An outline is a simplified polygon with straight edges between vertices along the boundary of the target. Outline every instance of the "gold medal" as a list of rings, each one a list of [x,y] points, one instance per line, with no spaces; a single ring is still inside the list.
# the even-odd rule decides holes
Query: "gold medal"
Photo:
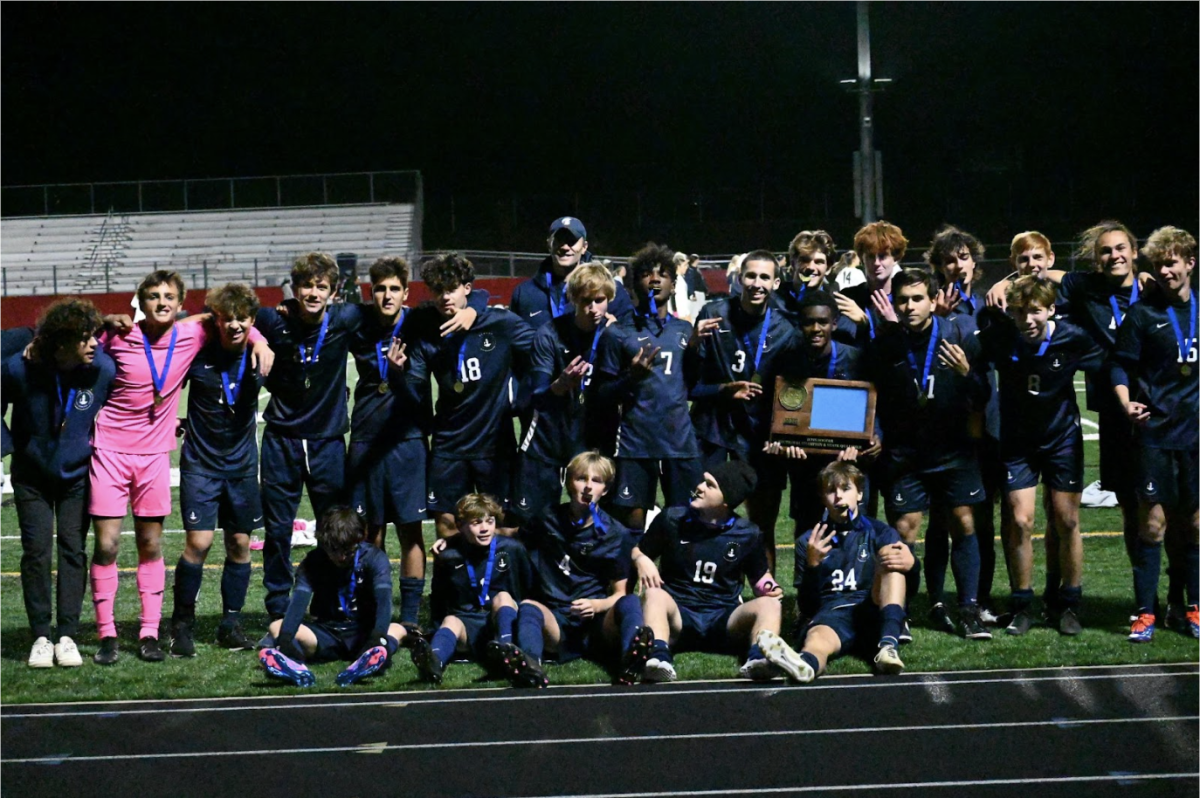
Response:
[[[161,406],[166,399],[156,390],[154,392],[153,403],[155,407]]]
[[[304,382],[304,386],[306,390],[311,389],[311,378],[307,375],[305,375]]]
[[[923,393],[919,393],[917,398],[917,402],[920,407],[924,407],[927,405],[929,397]]]
[[[751,380],[752,382],[761,386],[763,382],[763,378],[761,374],[756,372],[752,375]]]
[[[578,399],[578,403],[581,405],[585,405],[585,396],[583,392],[580,392]]]
[[[379,385],[378,389],[378,393],[382,395],[386,394],[390,391],[390,387],[388,383],[384,382]]]
[[[465,385],[460,381],[456,381],[453,386],[453,390],[457,393],[462,393],[465,389]]]
[[[1180,371],[1181,374],[1186,377],[1191,375],[1192,371],[1191,366],[1185,363],[1181,366]]]

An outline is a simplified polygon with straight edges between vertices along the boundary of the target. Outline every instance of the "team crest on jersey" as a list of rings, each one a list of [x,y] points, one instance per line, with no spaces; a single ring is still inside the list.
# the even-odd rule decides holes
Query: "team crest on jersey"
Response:
[[[857,558],[859,562],[866,562],[869,556],[868,548],[865,542],[860,544],[858,549]]]
[[[521,497],[518,503],[520,507],[524,508],[528,507],[528,502],[526,497]]]
[[[1011,483],[1015,481],[1015,478],[1010,469],[1008,472],[1007,470],[1007,482]]]
[[[481,337],[481,350],[485,352],[489,352],[494,350],[496,345],[495,339],[491,333],[484,333]]]
[[[509,568],[509,560],[507,552],[500,552],[497,556],[495,565],[497,572],[506,572]]]
[[[427,501],[432,503],[436,501],[435,491],[430,490],[427,495]]]
[[[587,543],[579,547],[579,555],[582,557],[586,557],[591,554],[595,547],[595,543]]]
[[[1061,371],[1064,366],[1064,363],[1060,355],[1055,355],[1052,359],[1050,363],[1050,369],[1053,371]]]
[[[894,497],[894,504],[901,505],[905,504],[905,500],[903,494],[899,492],[897,492]]]
[[[89,389],[82,389],[77,392],[74,403],[75,410],[85,410],[93,404],[94,400],[94,395]]]
[[[630,489],[627,485],[621,487],[620,492],[620,496],[623,498],[630,498],[632,494]]]
[[[726,561],[730,562],[734,562],[737,560],[739,549],[739,544],[735,542],[730,542],[726,548],[723,556]]]
[[[189,521],[193,522],[197,522],[198,518],[197,514],[193,511],[189,513]]]
[[[356,508],[356,513],[360,515],[364,515],[364,508],[362,504],[358,504]]]
[[[1157,488],[1152,479],[1146,483],[1145,492],[1148,494],[1153,495],[1157,493]]]
[[[688,344],[688,340],[687,336],[680,335],[680,347],[686,349]]]

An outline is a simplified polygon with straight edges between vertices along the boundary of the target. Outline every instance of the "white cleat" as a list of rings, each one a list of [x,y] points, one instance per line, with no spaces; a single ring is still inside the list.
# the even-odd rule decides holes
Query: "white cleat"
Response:
[[[663,682],[671,682],[677,680],[677,673],[672,663],[668,661],[659,659],[656,657],[651,657],[646,663],[642,678],[644,682],[654,683]]]
[[[769,630],[761,630],[758,635],[755,642],[763,653],[768,661],[784,672],[791,681],[802,683],[810,683],[816,678],[816,674],[812,667],[802,659],[798,653],[777,634]]]

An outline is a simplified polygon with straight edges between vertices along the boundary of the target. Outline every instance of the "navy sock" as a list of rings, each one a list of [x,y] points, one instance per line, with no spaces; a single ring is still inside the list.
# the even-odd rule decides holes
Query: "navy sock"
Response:
[[[951,546],[951,563],[957,586],[958,603],[960,607],[973,605],[977,603],[980,563],[978,539],[973,535],[965,535],[954,541]]]
[[[540,662],[544,651],[544,643],[543,632],[544,622],[542,610],[538,607],[527,604],[523,604],[519,607],[517,619],[517,645],[526,655]]]
[[[495,618],[495,623],[497,636],[497,640],[502,643],[511,643],[513,639],[514,626],[517,622],[518,614],[517,610],[508,606],[502,606],[496,611]]]
[[[251,574],[251,563],[237,563],[227,558],[224,563],[221,581],[221,590],[223,614],[227,615],[240,613],[244,605],[246,597]]]
[[[890,644],[894,646],[899,646],[899,637],[903,628],[905,613],[903,607],[897,604],[888,604],[881,609],[881,629],[880,644]]]
[[[975,506],[975,535],[978,541],[980,557],[980,572],[978,594],[979,604],[992,607],[991,596],[994,579],[996,559],[995,542],[995,532],[993,516],[993,504],[989,501]]]
[[[402,577],[399,580],[400,602],[400,619],[402,623],[417,623],[421,599],[426,583],[424,578]]]
[[[914,555],[914,563],[912,567],[905,575],[906,584],[905,607],[906,613],[911,602],[919,590],[921,573],[921,560]]]
[[[1155,611],[1161,563],[1162,543],[1148,543],[1138,538],[1134,545],[1133,575],[1135,598],[1139,613],[1151,613]]]
[[[750,646],[746,659],[748,661],[758,659],[764,659],[765,655],[756,643]]]
[[[190,563],[181,557],[178,562],[175,570],[173,620],[184,621],[193,621],[195,617],[195,604],[203,580],[203,565]]]
[[[1082,586],[1073,587],[1064,586],[1060,588],[1058,593],[1061,609],[1068,609],[1077,610],[1081,601],[1082,591]]]
[[[814,655],[806,651],[802,651],[799,656],[804,661],[813,669],[814,673],[819,673],[820,669],[818,660]]]
[[[387,651],[389,659],[395,654],[398,649],[400,644],[398,640],[390,635],[387,635],[385,647]]]
[[[455,633],[444,627],[438,629],[432,638],[431,645],[433,652],[443,666],[450,660],[456,650],[457,640]]]
[[[666,640],[656,639],[652,645],[651,652],[651,658],[655,658],[669,663],[673,663],[673,657],[668,644]]]
[[[1189,545],[1186,550],[1186,564],[1187,568],[1186,581],[1186,601],[1189,606],[1196,605],[1200,596],[1200,545]]]
[[[627,595],[618,600],[613,609],[619,628],[622,652],[628,650],[636,634],[638,628],[644,625],[644,619],[640,601],[637,596]]]
[[[924,564],[924,571],[927,591],[931,604],[944,603],[944,589],[947,567],[950,554],[949,542],[945,528],[939,524],[935,526],[932,522],[925,535]]]
[[[1012,593],[1009,605],[1010,610],[1014,615],[1029,608],[1032,604],[1034,595],[1032,589],[1015,589]]]

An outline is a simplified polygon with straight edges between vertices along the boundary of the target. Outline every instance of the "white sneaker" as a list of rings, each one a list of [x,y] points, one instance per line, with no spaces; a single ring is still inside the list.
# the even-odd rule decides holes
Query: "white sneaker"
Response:
[[[31,649],[27,663],[30,668],[51,668],[54,664],[54,648],[47,637],[41,636],[36,639]]]
[[[767,660],[779,668],[793,681],[801,683],[807,683],[812,681],[816,678],[816,674],[812,667],[801,658],[798,653],[777,634],[769,630],[761,630],[754,641],[763,652]]]
[[[756,681],[769,681],[781,676],[782,672],[775,664],[764,658],[748,659],[739,669],[739,676]]]
[[[996,626],[998,623],[998,616],[990,609],[980,604],[980,621],[987,626]]]
[[[1118,505],[1117,497],[1115,493],[1103,490],[1098,479],[1086,486],[1082,492],[1081,497],[1081,505],[1085,507],[1114,507]]]
[[[82,657],[74,641],[69,636],[62,636],[59,641],[53,648],[54,658],[58,666],[63,667],[80,667],[83,663]]]
[[[881,674],[885,674],[894,675],[902,673],[904,665],[895,646],[888,644],[881,645],[874,659],[875,670]]]
[[[668,661],[652,657],[646,663],[642,676],[643,682],[671,682],[677,680],[677,673],[672,663]]]

